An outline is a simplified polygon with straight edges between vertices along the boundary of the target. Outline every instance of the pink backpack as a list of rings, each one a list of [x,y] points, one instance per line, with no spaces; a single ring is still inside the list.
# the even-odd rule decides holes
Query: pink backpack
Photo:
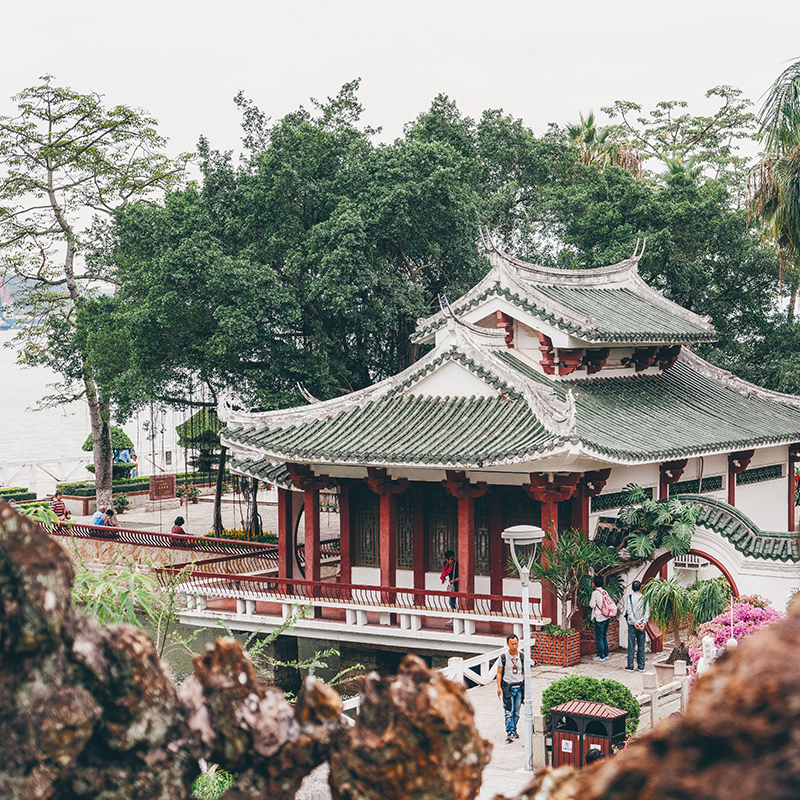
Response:
[[[617,614],[617,606],[605,589],[600,588],[601,598],[600,612],[604,617],[611,618],[615,617]]]

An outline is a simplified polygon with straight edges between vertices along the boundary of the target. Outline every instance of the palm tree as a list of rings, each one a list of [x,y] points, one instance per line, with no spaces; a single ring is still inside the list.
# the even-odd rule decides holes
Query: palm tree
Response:
[[[682,645],[680,633],[681,626],[690,616],[692,608],[692,600],[690,591],[679,585],[676,579],[674,577],[667,579],[655,578],[649,581],[643,588],[642,593],[645,601],[649,607],[651,620],[657,625],[662,632],[669,631],[673,634],[673,643],[676,650],[680,649]]]
[[[615,165],[630,172],[636,177],[641,177],[641,160],[635,147],[620,140],[619,135],[621,130],[619,126],[598,127],[594,114],[590,111],[586,118],[580,113],[580,123],[567,123],[567,133],[571,142],[578,148],[582,163],[595,166],[602,171],[609,165]]]
[[[766,154],[751,175],[750,186],[752,200],[751,211],[761,223],[767,236],[772,240],[778,250],[780,262],[780,282],[782,286],[787,268],[792,272],[792,294],[788,312],[789,320],[793,318],[797,295],[798,278],[800,274],[800,59],[784,70],[769,90],[759,115],[760,130],[758,134],[766,146]]]

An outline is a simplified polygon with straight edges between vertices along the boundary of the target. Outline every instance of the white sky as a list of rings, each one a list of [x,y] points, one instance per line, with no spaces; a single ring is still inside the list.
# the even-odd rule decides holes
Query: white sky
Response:
[[[208,135],[214,148],[239,148],[239,114],[231,99],[240,88],[275,120],[314,97],[333,96],[344,82],[360,76],[366,123],[384,128],[383,139],[392,139],[442,91],[455,99],[462,111],[476,118],[484,108],[502,108],[543,134],[549,121],[563,123],[622,98],[650,106],[661,99],[686,99],[695,114],[711,109],[702,98],[706,90],[723,82],[738,87],[756,102],[789,60],[800,57],[800,4],[797,0],[721,1],[542,0],[479,2],[475,0],[407,0],[391,3],[374,0],[298,0],[222,1],[6,0],[0,23],[0,113],[14,112],[8,98],[47,72],[75,90],[105,93],[108,102],[144,107],[159,120],[162,133],[171,138],[170,152],[193,150],[199,134]]]

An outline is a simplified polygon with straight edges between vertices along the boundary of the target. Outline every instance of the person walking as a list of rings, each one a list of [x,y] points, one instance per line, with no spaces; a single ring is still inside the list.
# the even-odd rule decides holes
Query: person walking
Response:
[[[502,697],[505,717],[506,742],[510,743],[519,738],[517,727],[521,708],[524,697],[524,654],[519,651],[519,638],[514,634],[508,634],[507,639],[508,653],[501,654],[497,673],[497,697]]]
[[[453,592],[453,596],[449,600],[450,607],[455,610],[457,607],[457,600],[456,595],[458,591],[459,576],[458,575],[458,563],[455,558],[455,552],[451,550],[447,550],[444,554],[445,560],[445,564],[440,576],[441,582],[446,585],[444,590]],[[447,624],[453,624],[451,619]]]
[[[609,655],[609,648],[607,638],[610,617],[603,614],[602,609],[607,594],[603,586],[604,584],[602,576],[594,576],[592,582],[594,589],[590,598],[591,618],[594,622],[596,641],[596,653],[593,660],[600,661],[604,661],[608,659]]]
[[[641,581],[635,580],[632,584],[632,592],[627,598],[625,608],[625,616],[628,630],[627,663],[626,670],[634,671],[634,655],[636,655],[637,666],[639,671],[645,671],[645,628],[650,616],[649,607],[641,592]]]

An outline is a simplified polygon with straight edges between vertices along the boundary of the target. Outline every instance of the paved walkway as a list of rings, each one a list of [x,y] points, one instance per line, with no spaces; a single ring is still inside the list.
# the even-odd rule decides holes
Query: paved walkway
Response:
[[[521,738],[509,744],[506,739],[502,701],[497,696],[496,683],[469,689],[467,695],[475,710],[476,723],[482,736],[492,742],[494,747],[490,763],[484,771],[483,782],[479,796],[480,800],[490,800],[495,794],[500,793],[510,796],[518,793],[529,783],[530,777],[524,770],[524,746]],[[642,672],[626,672],[626,649],[612,651],[607,662],[594,662],[591,655],[584,657],[579,665],[567,668],[551,666],[541,666],[534,669],[532,675],[533,713],[539,714],[543,692],[552,682],[569,675],[579,674],[597,678],[613,678],[628,687],[635,696],[643,691]],[[522,733],[522,718],[517,731]]]

